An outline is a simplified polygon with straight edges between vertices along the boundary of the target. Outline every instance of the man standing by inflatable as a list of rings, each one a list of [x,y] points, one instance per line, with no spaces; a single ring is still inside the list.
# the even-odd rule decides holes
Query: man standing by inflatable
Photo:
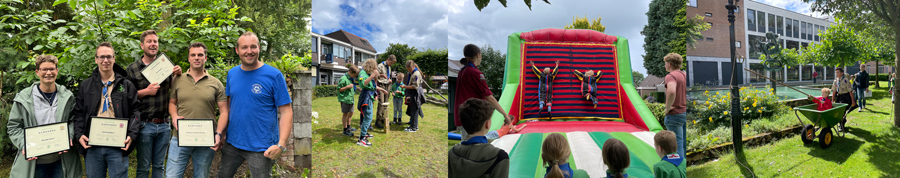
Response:
[[[665,67],[669,73],[665,77],[665,102],[665,109],[664,113],[666,113],[664,123],[667,129],[675,133],[678,147],[677,153],[684,156],[685,150],[686,112],[686,73],[680,70],[683,58],[678,53],[670,53],[664,57]]]

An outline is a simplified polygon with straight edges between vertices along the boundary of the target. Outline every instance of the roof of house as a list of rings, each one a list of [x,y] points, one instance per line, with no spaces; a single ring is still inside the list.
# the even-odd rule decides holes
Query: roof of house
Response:
[[[354,46],[377,53],[377,52],[374,47],[372,47],[368,40],[355,35],[346,31],[342,30],[340,30],[324,35],[330,38],[342,41],[349,43]]]
[[[449,72],[448,76],[452,77],[456,77],[458,76],[458,72],[461,70],[464,65],[458,60],[454,60],[450,59],[452,60],[448,60],[448,72]]]
[[[660,78],[656,76],[652,75],[647,75],[647,77],[637,86],[640,87],[655,87],[655,86],[664,82],[664,78]]]

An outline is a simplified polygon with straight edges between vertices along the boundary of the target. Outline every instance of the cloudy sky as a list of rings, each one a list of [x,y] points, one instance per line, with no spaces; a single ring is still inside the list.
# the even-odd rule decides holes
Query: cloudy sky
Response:
[[[493,1],[479,13],[472,0],[456,1],[450,6],[449,45],[449,59],[458,60],[463,57],[462,48],[467,44],[473,44],[481,46],[489,45],[505,54],[507,43],[507,36],[516,32],[528,31],[545,28],[562,28],[573,20],[574,16],[593,18],[602,17],[601,23],[606,26],[605,33],[612,35],[621,36],[629,40],[630,51],[633,69],[642,73],[646,73],[641,56],[644,52],[642,47],[644,37],[639,33],[647,23],[647,18],[645,14],[648,10],[650,0],[583,0],[579,1],[567,0],[550,0],[551,6],[542,1],[533,0],[531,12],[522,0],[509,0],[505,9],[498,1]]]
[[[447,46],[448,10],[446,3],[441,0],[315,0],[312,6],[312,31],[323,35],[342,29],[361,37],[369,40],[378,53],[383,53],[390,43],[401,43],[420,48],[443,48]]]

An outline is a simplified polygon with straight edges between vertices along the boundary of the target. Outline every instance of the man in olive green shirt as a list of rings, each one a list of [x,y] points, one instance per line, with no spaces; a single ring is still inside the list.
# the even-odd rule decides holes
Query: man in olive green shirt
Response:
[[[176,77],[173,81],[173,86],[170,93],[169,112],[172,117],[172,125],[176,127],[169,145],[167,166],[166,169],[166,177],[184,177],[184,172],[188,163],[189,159],[193,158],[193,177],[209,177],[211,163],[216,151],[220,145],[220,132],[215,132],[215,146],[207,148],[203,147],[178,147],[178,120],[183,119],[215,119],[217,110],[219,113],[219,119],[224,122],[220,123],[218,128],[223,128],[228,116],[228,104],[224,86],[220,80],[208,74],[204,68],[207,59],[206,54],[207,47],[202,43],[197,42],[190,45],[189,50],[189,55],[190,69],[183,75]]]

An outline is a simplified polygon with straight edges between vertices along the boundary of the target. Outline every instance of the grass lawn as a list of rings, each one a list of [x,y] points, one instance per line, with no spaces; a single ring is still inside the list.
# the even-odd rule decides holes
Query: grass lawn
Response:
[[[866,109],[861,112],[854,111],[849,114],[847,125],[849,132],[843,138],[835,136],[832,146],[827,149],[819,148],[818,139],[807,145],[803,145],[798,135],[775,141],[766,145],[750,148],[744,148],[744,156],[736,157],[734,153],[727,153],[717,160],[694,166],[688,167],[688,177],[735,177],[741,175],[746,177],[888,177],[900,175],[900,132],[900,128],[894,127],[890,98],[887,88],[875,88],[873,92],[873,97],[867,99]],[[740,166],[736,160],[742,160],[746,167]],[[881,82],[882,86],[887,86],[887,82]]]
[[[402,131],[408,125],[390,125],[390,135],[385,134],[384,129],[377,129],[368,131],[376,137],[370,138],[373,146],[367,147],[355,145],[359,131],[354,132],[354,137],[346,137],[342,133],[340,105],[335,97],[319,97],[313,101],[313,111],[319,113],[313,124],[313,176],[318,177],[442,177],[447,175],[447,149],[443,146],[447,141],[447,107],[430,104],[423,105],[425,117],[419,119],[419,130],[415,134]],[[351,127],[359,129],[359,112],[354,109],[354,115],[351,121]],[[390,120],[393,116],[393,102],[390,103],[386,117]],[[410,117],[403,115],[403,121],[408,122]]]

